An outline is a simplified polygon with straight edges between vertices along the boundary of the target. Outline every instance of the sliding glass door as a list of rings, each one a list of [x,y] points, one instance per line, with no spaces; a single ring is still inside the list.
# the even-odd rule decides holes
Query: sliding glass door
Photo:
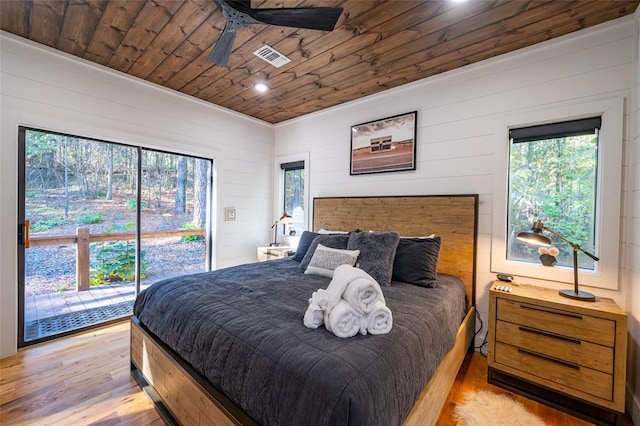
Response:
[[[212,184],[212,161],[29,128],[20,128],[19,133],[18,277],[19,311],[19,347],[131,315],[133,302],[139,291],[165,277],[210,269],[211,257],[210,197]]]
[[[165,278],[190,272],[201,272],[210,269],[210,247],[204,233],[208,226],[212,165],[212,161],[163,152],[142,150],[141,227],[141,251],[143,255],[141,266],[142,281],[144,287]]]

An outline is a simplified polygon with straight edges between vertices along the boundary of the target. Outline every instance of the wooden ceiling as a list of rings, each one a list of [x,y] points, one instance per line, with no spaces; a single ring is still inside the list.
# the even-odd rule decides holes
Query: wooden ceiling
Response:
[[[633,13],[640,0],[470,0],[464,1],[442,0],[253,0],[252,7],[289,7],[340,6],[344,9],[334,31],[329,32],[260,25],[245,26],[239,29],[227,68],[208,63],[207,58],[225,25],[225,20],[213,0],[0,0],[1,29],[82,58],[271,123],[280,122],[512,51]],[[278,69],[252,54],[265,44],[271,46],[292,60]],[[271,89],[260,95],[252,86],[258,82],[265,82]]]

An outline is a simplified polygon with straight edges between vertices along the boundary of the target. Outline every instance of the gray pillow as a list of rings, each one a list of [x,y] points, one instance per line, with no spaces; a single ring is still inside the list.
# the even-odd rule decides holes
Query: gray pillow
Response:
[[[335,269],[340,266],[345,264],[352,266],[356,263],[359,254],[359,250],[346,250],[327,247],[319,243],[305,272],[305,274],[312,274],[332,278]]]
[[[435,287],[441,241],[440,237],[432,238],[401,238],[397,250],[393,270],[393,280],[404,282],[424,287]]]
[[[300,263],[299,267],[306,270],[316,249],[319,243],[327,247],[339,249],[346,249],[349,238],[349,235],[317,235],[314,239],[308,249],[301,262]]]
[[[349,236],[347,247],[348,250],[360,250],[360,254],[356,266],[363,270],[373,277],[381,286],[387,286],[391,285],[394,261],[398,244],[400,239],[399,235],[394,232],[352,232]]]
[[[313,240],[320,234],[309,231],[304,231],[301,236],[295,254],[292,259],[301,262],[310,247]]]

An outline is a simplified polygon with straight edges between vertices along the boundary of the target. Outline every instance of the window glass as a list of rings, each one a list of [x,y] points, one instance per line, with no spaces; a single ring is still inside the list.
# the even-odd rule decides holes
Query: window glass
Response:
[[[600,118],[579,120],[511,130],[509,165],[509,187],[507,233],[507,259],[542,264],[544,249],[516,240],[516,236],[520,231],[530,230],[534,221],[540,220],[549,228],[591,253],[597,254],[596,246],[598,152]],[[571,246],[557,237],[545,232],[560,253],[553,252],[557,266],[573,266],[573,251]],[[580,268],[595,270],[595,261],[579,251],[578,262]]]
[[[301,235],[304,229],[304,211],[305,207],[304,202],[304,182],[305,176],[304,161],[281,164],[284,175],[284,209],[286,213],[292,217],[292,222],[283,225],[283,233],[290,236]]]

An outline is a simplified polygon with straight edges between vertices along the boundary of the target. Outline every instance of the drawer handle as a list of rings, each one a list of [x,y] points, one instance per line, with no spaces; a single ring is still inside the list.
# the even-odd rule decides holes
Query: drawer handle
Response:
[[[569,312],[559,311],[551,309],[543,309],[539,307],[535,306],[520,304],[520,308],[527,309],[555,314],[578,319],[583,319],[582,315],[571,313]]]
[[[580,370],[580,366],[552,357],[535,352],[527,350],[528,349],[518,348],[518,351],[538,358],[545,360],[576,370]]]
[[[576,344],[582,344],[580,340],[544,331],[524,326],[519,326],[519,329],[522,331],[540,335],[553,338],[571,343]]]

